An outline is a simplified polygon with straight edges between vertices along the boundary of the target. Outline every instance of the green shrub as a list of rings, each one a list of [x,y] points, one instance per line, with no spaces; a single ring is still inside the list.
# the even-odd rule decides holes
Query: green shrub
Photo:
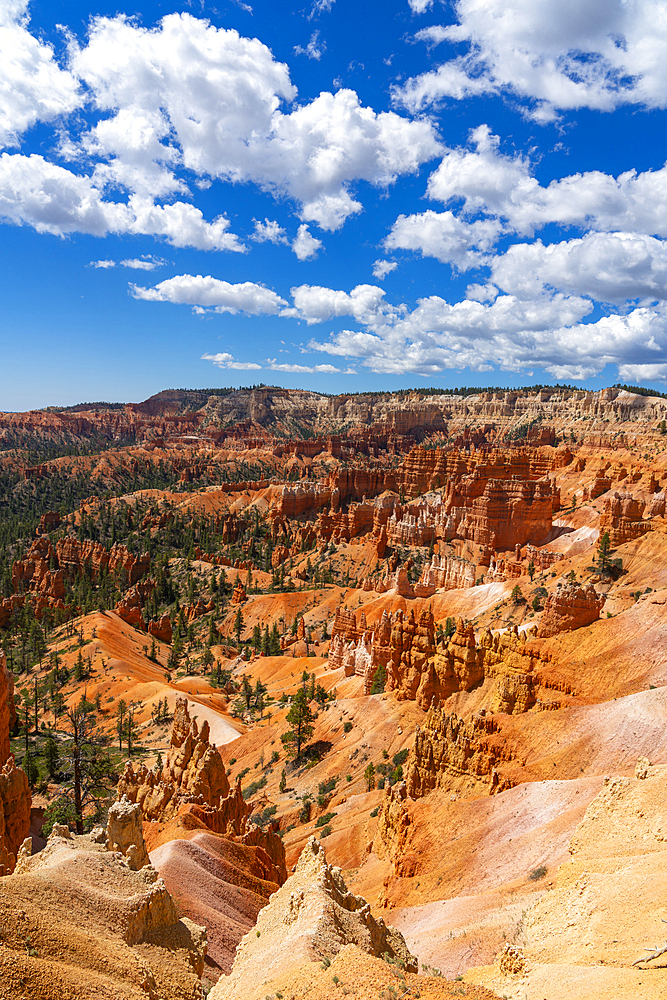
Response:
[[[266,775],[263,775],[255,781],[251,782],[242,792],[244,800],[248,800],[261,789],[266,786],[268,780]]]
[[[338,814],[334,812],[328,812],[317,819],[316,823],[316,827],[320,827],[328,825],[331,820]]]

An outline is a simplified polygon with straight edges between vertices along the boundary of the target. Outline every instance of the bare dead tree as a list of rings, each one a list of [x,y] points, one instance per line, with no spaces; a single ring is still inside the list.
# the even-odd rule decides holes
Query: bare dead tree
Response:
[[[650,953],[646,956],[638,959],[632,963],[632,967],[642,963],[648,962],[666,953],[667,953],[667,942],[663,943],[665,944],[652,946],[645,946],[645,950]],[[667,923],[667,920],[661,918],[663,923]]]

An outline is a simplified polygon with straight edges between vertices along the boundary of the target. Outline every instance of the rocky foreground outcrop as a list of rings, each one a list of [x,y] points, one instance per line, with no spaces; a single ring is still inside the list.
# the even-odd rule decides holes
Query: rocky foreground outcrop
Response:
[[[464,975],[467,982],[483,984],[498,993],[570,1000],[598,1000],[602,997],[627,997],[656,1000],[664,995],[664,954],[658,954],[667,942],[665,922],[665,886],[667,882],[667,822],[665,818],[665,795],[667,787],[667,766],[640,761],[635,777],[608,777],[569,841],[570,860],[560,866],[555,881],[524,917],[517,943],[521,961],[509,965],[500,954],[495,965],[471,969]]]
[[[44,1000],[61,1000],[65,997],[94,997],[98,1000],[194,1000],[201,997],[201,979],[206,951],[206,930],[185,918],[179,919],[174,901],[156,871],[148,866],[135,873],[120,853],[107,851],[90,836],[78,837],[56,826],[43,851],[31,857],[28,842],[22,851],[15,873],[0,881],[0,994],[3,1000],[23,1000],[28,997]]]
[[[398,960],[407,971],[417,972],[417,959],[411,955],[400,932],[373,917],[368,902],[348,891],[340,869],[327,864],[324,847],[312,836],[301,854],[293,874],[260,913],[255,928],[244,937],[237,951],[231,975],[221,978],[209,995],[210,1000],[228,1000],[242,996],[246,998],[254,997],[260,990],[262,997],[267,993],[262,984],[288,975],[301,965],[324,960],[328,962],[346,945],[353,944],[369,955]]]
[[[13,679],[7,669],[5,654],[0,650],[0,875],[5,875],[13,871],[19,847],[28,833],[30,825],[31,795],[27,778],[24,772],[16,766],[14,758],[10,751],[9,735],[16,718],[13,694]]]

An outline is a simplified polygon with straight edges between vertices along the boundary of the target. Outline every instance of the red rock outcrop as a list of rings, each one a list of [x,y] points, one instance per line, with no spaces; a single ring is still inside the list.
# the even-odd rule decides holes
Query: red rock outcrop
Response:
[[[428,674],[428,665],[435,654],[435,632],[433,615],[429,608],[422,611],[417,621],[413,609],[407,617],[399,611],[392,625],[390,640],[391,652],[388,668],[387,689],[396,691],[397,698],[414,700],[423,675]]]
[[[239,605],[243,603],[247,600],[247,594],[245,588],[241,582],[237,580],[231,599],[231,603],[235,605]]]
[[[151,620],[148,624],[147,630],[150,635],[163,642],[171,644],[173,636],[172,623],[167,611],[158,619]]]
[[[491,479],[508,480],[515,477],[521,480],[539,480],[556,470],[566,466],[572,461],[572,454],[568,449],[532,448],[477,450],[473,445],[468,451],[456,447],[448,450],[438,449],[427,449],[422,446],[416,446],[403,461],[398,478],[406,496],[415,496],[444,486],[450,482],[459,480],[466,476],[473,475],[486,481]]]
[[[190,605],[183,605],[183,612],[185,619],[188,624],[192,622],[213,610],[215,606],[215,602],[211,600],[207,602],[200,598],[198,601]]]
[[[57,512],[47,512],[41,516],[39,524],[36,530],[38,534],[46,534],[60,526],[61,522],[61,515]]]
[[[69,536],[59,540],[56,544],[56,565],[64,571],[67,577],[71,578],[81,573],[84,567],[90,572],[93,579],[97,580],[102,572],[121,575],[125,584],[131,586],[137,583],[150,569],[150,557],[147,553],[134,557],[124,545],[116,543],[108,551],[99,543],[88,540],[80,541],[73,537]]]
[[[416,597],[429,597],[438,589],[448,590],[469,588],[475,586],[476,573],[475,566],[468,561],[455,555],[445,554],[441,555],[435,554],[431,562],[424,567],[421,578],[414,587]]]
[[[589,625],[598,620],[605,601],[605,596],[596,592],[592,584],[582,588],[576,584],[560,583],[555,591],[546,598],[544,611],[537,634],[541,639],[570,631]]]
[[[603,511],[600,517],[600,537],[606,532],[609,536],[611,547],[615,548],[623,543],[634,540],[652,529],[651,519],[644,519],[645,503],[628,492],[616,493],[605,499]]]
[[[448,541],[456,537],[498,550],[514,549],[517,544],[523,545],[528,542],[539,543],[548,535],[552,527],[552,516],[554,509],[554,492],[550,481],[512,479],[487,479],[477,472],[448,485],[443,504],[447,518],[445,537]]]
[[[115,613],[124,621],[133,627],[142,631],[146,631],[146,624],[143,618],[142,611],[142,602],[136,587],[132,587],[121,599],[114,609]]]
[[[598,497],[610,490],[612,486],[612,482],[609,476],[603,471],[599,471],[596,476],[592,484],[587,487],[584,492],[584,498],[590,501],[594,500]]]
[[[513,628],[501,633],[485,631],[478,643],[472,625],[459,620],[455,632],[447,643],[436,648],[433,621],[430,612],[422,612],[418,626],[413,617],[405,620],[399,611],[392,624],[389,655],[387,659],[387,689],[395,691],[399,700],[414,700],[425,709],[444,701],[457,691],[469,691],[483,682],[485,678],[494,678],[493,711],[511,714],[525,712],[535,705],[540,682],[535,673],[541,658],[540,648],[530,642],[537,636],[535,626],[527,633]]]
[[[535,567],[536,571],[543,571],[548,569],[557,562],[564,558],[564,554],[546,549],[538,549],[529,542],[526,547],[526,559],[528,563],[532,562]]]
[[[231,793],[220,752],[208,742],[209,726],[205,720],[200,730],[196,721],[190,719],[187,698],[177,698],[168,755],[160,773],[142,766],[136,772],[129,760],[118,784],[118,798],[125,794],[131,802],[139,802],[145,819],[166,821],[172,818],[182,803],[195,803],[217,810],[224,798]]]
[[[10,874],[14,868],[19,847],[28,835],[30,826],[31,795],[26,774],[16,766],[14,758],[10,752],[9,735],[16,718],[13,694],[13,680],[7,669],[5,655],[0,650],[0,875]]]
[[[511,786],[509,779],[500,776],[496,767],[501,761],[508,758],[508,750],[501,739],[492,740],[498,729],[497,721],[492,717],[479,712],[466,723],[454,713],[449,714],[433,706],[428,712],[423,726],[417,727],[414,746],[410,753],[406,766],[406,782],[408,793],[413,798],[420,797],[442,784],[449,783],[452,778],[469,778],[487,783],[489,795]]]
[[[56,600],[62,600],[65,595],[64,577],[62,569],[58,569],[56,556],[48,537],[40,536],[33,543],[25,559],[16,561],[12,567],[12,586],[16,594],[28,592]]]

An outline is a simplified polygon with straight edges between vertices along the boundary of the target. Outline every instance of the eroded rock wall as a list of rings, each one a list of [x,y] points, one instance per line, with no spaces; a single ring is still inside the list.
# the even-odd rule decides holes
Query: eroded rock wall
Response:
[[[5,654],[0,650],[0,875],[5,875],[13,871],[20,845],[28,835],[30,824],[31,796],[28,780],[24,772],[16,766],[14,758],[10,751],[9,735],[16,718],[13,695],[13,679],[7,670]]]
[[[589,625],[598,620],[605,602],[605,594],[598,594],[592,584],[583,587],[573,583],[562,583],[546,598],[544,611],[537,633],[538,637],[544,638],[575,630]]]

